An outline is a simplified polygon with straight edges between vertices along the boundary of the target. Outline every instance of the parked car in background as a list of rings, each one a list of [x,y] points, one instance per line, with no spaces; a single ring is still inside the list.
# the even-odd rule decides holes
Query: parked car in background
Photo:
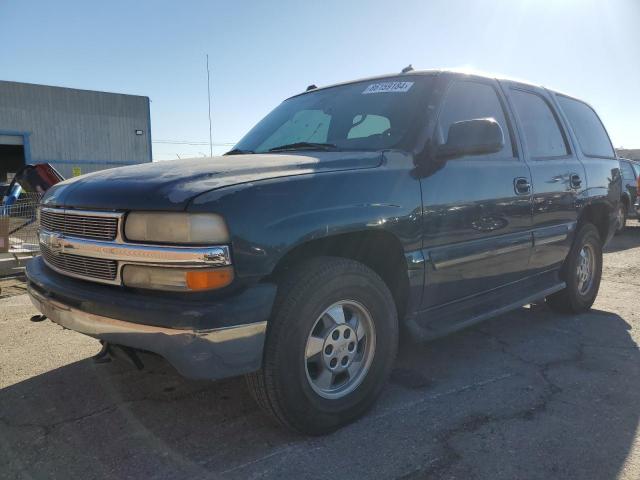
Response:
[[[621,194],[620,166],[606,131],[593,109],[581,100],[527,83],[445,71],[409,72],[314,88],[285,100],[253,128],[226,156],[169,163],[161,162],[92,173],[54,185],[45,195],[40,217],[42,256],[27,264],[28,291],[36,307],[54,322],[106,342],[104,352],[123,350],[139,364],[138,350],[159,353],[188,378],[215,379],[244,374],[258,403],[281,424],[308,434],[327,433],[359,417],[374,403],[393,367],[401,328],[414,340],[433,339],[542,298],[557,311],[575,313],[589,310],[597,295],[602,269],[602,248],[614,233]]]
[[[620,233],[625,229],[627,218],[639,218],[636,205],[638,201],[638,195],[640,180],[640,163],[632,160],[620,158],[620,168],[622,180],[622,190],[621,199],[618,210],[618,226],[615,233]]]

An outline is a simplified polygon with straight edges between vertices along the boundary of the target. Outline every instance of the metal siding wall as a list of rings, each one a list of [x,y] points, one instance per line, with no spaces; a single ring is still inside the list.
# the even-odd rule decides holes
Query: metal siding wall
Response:
[[[142,163],[151,161],[150,141],[149,99],[145,97],[0,81],[0,131],[11,131],[30,132],[29,138],[31,163],[50,162],[66,177],[71,177],[73,167],[81,167],[82,174],[121,165]],[[134,135],[137,129],[143,130],[143,135]]]

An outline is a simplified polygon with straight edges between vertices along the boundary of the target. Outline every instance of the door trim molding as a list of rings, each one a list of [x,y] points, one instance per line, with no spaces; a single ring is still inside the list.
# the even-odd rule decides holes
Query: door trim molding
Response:
[[[451,245],[436,247],[429,249],[425,252],[425,257],[429,258],[430,262],[435,270],[439,270],[470,262],[478,261],[501,255],[532,248],[533,244],[532,232],[530,230],[522,232],[512,233],[486,238],[476,239],[466,242]]]
[[[573,221],[561,224],[530,229],[522,232],[506,234],[487,238],[476,239],[452,245],[446,245],[425,249],[424,254],[435,270],[440,270],[471,262],[484,260],[493,257],[539,246],[566,241],[572,231],[576,230],[577,222]]]

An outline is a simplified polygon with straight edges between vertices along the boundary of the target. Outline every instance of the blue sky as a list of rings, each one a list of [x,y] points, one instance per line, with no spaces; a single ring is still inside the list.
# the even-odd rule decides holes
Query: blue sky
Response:
[[[640,148],[640,0],[510,0],[480,1],[445,0],[361,1],[115,1],[54,1],[0,0],[0,79],[146,95],[150,96],[154,157],[159,160],[208,154],[208,145],[174,145],[158,141],[208,142],[208,132],[205,54],[210,53],[214,143],[233,143],[280,101],[312,84],[322,85],[382,73],[396,72],[411,62],[416,69],[447,67],[492,72],[549,86],[584,99],[596,106],[616,146]],[[230,147],[218,146],[213,153],[225,152]]]

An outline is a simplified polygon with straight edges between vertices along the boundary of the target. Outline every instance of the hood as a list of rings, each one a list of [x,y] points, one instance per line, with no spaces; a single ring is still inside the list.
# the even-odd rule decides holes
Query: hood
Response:
[[[222,156],[207,158],[156,162],[117,168],[96,172],[62,182],[52,187],[45,196],[42,203],[46,205],[73,208],[116,210],[164,210],[175,211],[184,210],[193,197],[209,191],[243,183],[275,178],[354,169],[373,168],[380,165],[382,156],[380,152],[303,152],[294,154],[262,154]]]

